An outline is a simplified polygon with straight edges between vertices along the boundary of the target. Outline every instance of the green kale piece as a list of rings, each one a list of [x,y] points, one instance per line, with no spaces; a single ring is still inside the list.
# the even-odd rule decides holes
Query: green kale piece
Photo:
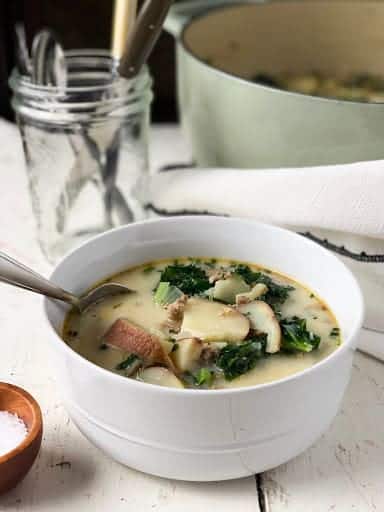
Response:
[[[251,81],[262,85],[267,86],[278,88],[281,88],[281,86],[276,78],[269,74],[265,73],[258,73],[251,78]]]
[[[211,387],[212,384],[214,379],[214,372],[211,370],[207,368],[200,368],[193,376],[195,385],[200,387],[203,386],[207,387]]]
[[[128,368],[140,358],[137,355],[133,354],[131,354],[123,361],[116,366],[116,369],[119,370],[125,370]]]
[[[167,282],[180,290],[187,295],[194,295],[202,293],[211,287],[208,277],[204,270],[194,264],[189,264],[185,265],[181,264],[174,264],[166,267],[162,272],[160,280],[162,282]]]
[[[263,296],[259,298],[266,302],[275,310],[286,301],[290,292],[295,288],[289,285],[282,285],[278,284],[269,276],[262,272],[254,272],[248,265],[240,264],[232,267],[232,271],[241,276],[245,282],[251,286],[254,286],[259,283],[264,284],[268,287],[267,293]]]
[[[178,288],[172,285],[168,282],[160,282],[155,292],[154,296],[154,300],[157,304],[162,305],[166,305],[170,304],[174,302],[183,296],[183,292]]]
[[[246,373],[255,367],[258,360],[267,356],[265,351],[266,345],[266,335],[262,334],[240,344],[229,344],[220,350],[216,363],[216,365],[224,372],[225,380],[232,380],[241,375]]]
[[[303,352],[308,353],[318,348],[321,340],[320,336],[317,335],[307,329],[306,320],[295,316],[293,317],[284,319],[280,321],[280,324],[282,332],[282,340],[281,349],[288,352]]]

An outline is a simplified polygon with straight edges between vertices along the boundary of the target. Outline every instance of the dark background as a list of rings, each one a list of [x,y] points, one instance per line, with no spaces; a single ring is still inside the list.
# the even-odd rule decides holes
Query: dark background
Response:
[[[57,33],[65,49],[82,48],[110,48],[112,19],[113,13],[113,0],[0,0],[0,116],[13,120],[13,116],[9,102],[10,94],[7,83],[9,74],[14,65],[14,39],[13,28],[16,21],[23,21],[26,29],[29,46],[35,33],[42,28],[49,27]],[[150,59],[150,68],[155,80],[155,100],[153,106],[153,120],[158,122],[175,121],[176,116],[174,72],[174,45],[173,38],[164,32],[161,37]]]

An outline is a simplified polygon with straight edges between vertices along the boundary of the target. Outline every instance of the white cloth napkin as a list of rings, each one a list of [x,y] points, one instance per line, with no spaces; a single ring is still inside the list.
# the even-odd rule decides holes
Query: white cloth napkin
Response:
[[[158,173],[151,178],[149,186],[149,208],[161,215],[175,215],[185,213],[206,213],[248,217],[289,228],[302,233],[335,252],[353,271],[360,282],[365,298],[367,311],[364,325],[370,332],[361,337],[360,348],[376,357],[384,360],[384,183],[384,161],[371,161],[351,164],[326,166],[322,167],[256,170],[176,168]]]

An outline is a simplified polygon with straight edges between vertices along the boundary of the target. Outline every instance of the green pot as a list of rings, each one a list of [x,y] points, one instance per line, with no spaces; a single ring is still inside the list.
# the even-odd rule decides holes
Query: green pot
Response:
[[[265,3],[248,3],[225,0],[211,0],[207,8],[207,1],[196,0],[175,4],[167,20],[166,27],[177,40],[178,91],[180,115],[183,127],[191,143],[194,157],[198,165],[243,168],[257,168],[303,166],[381,159],[384,155],[384,104],[328,99],[284,91],[253,83],[252,76],[261,71],[269,73],[284,71],[307,73],[314,70],[333,76],[365,72],[384,75],[384,60],[382,56],[384,45],[384,4],[380,2],[280,1]]]

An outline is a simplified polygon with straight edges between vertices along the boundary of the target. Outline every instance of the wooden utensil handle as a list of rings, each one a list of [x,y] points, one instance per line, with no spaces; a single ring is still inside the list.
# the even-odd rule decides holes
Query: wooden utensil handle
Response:
[[[115,0],[114,14],[112,32],[112,54],[116,59],[120,59],[126,46],[127,39],[133,28],[135,23],[137,8],[137,0]]]
[[[138,74],[141,68],[148,58],[161,32],[163,25],[165,19],[173,0],[146,0],[140,12],[133,30],[127,41],[126,51],[123,56],[120,63],[119,70],[120,75],[126,78],[131,78]]]

